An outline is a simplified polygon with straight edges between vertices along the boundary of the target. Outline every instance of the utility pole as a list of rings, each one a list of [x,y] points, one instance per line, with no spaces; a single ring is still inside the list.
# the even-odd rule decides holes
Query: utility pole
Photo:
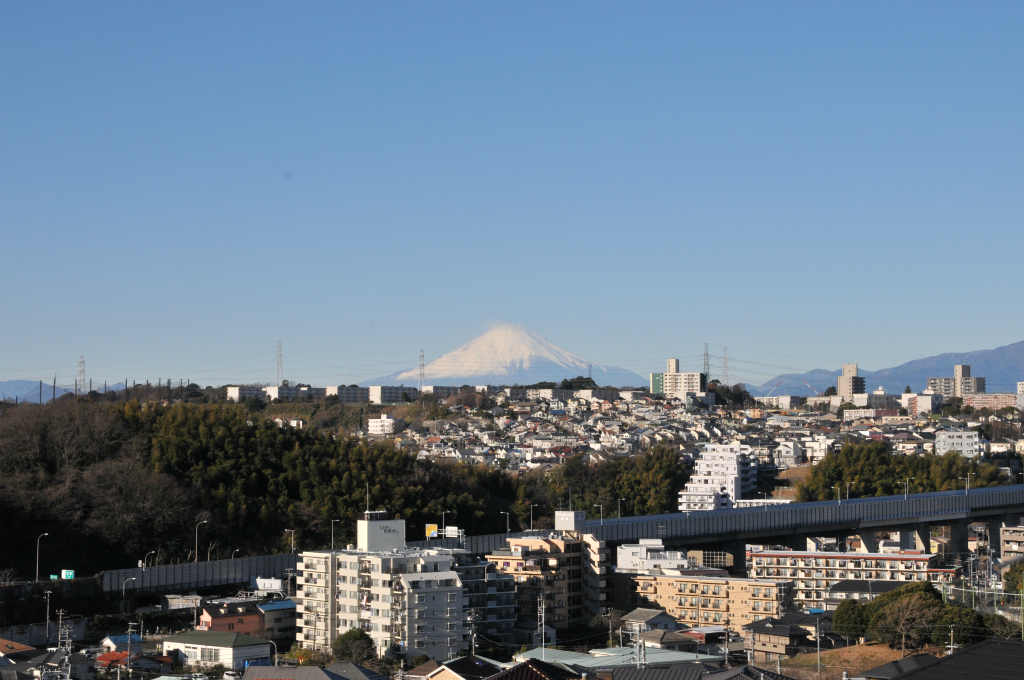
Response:
[[[538,604],[538,623],[540,636],[541,656],[542,661],[546,661],[545,652],[545,643],[546,639],[545,628],[545,594],[542,586]]]
[[[816,634],[817,656],[817,676],[820,680],[821,676],[820,637],[820,616],[816,618]]]
[[[46,608],[45,620],[46,632],[46,639],[47,645],[49,642],[49,616],[50,602],[52,591],[50,590],[45,590]]]
[[[291,552],[294,553],[295,549],[295,529],[284,529],[284,532],[290,532],[291,536]]]

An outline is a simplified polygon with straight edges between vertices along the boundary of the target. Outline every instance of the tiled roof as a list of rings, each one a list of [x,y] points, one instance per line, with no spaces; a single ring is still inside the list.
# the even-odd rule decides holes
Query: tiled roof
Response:
[[[0,638],[0,655],[5,655],[36,651],[34,647],[10,640],[6,639]]]
[[[931,654],[917,654],[890,662],[860,673],[864,677],[873,680],[887,680],[901,677],[907,673],[931,666],[939,662],[938,658]]]
[[[1019,680],[1021,676],[1021,669],[1024,665],[1024,641],[990,639],[962,649],[950,656],[942,658],[936,664],[893,677],[910,680],[961,680],[965,678],[983,678],[987,680]]]
[[[562,665],[550,663],[536,659],[530,659],[492,676],[490,680],[578,680],[582,675]]]
[[[405,676],[424,677],[431,672],[437,669],[439,665],[435,660],[431,659],[410,670],[405,672]]]
[[[186,632],[166,637],[164,642],[187,644],[201,646],[224,647],[240,647],[258,645],[269,645],[268,641],[239,633],[211,631],[186,631]]]
[[[469,655],[445,661],[442,665],[463,678],[467,680],[483,680],[492,676],[500,671],[501,667],[489,661],[477,656]]]

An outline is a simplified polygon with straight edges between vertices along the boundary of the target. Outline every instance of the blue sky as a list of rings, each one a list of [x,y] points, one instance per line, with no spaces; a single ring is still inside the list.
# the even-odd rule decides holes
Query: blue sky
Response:
[[[1019,3],[526,3],[271,3],[261,8],[224,3],[35,3],[6,5],[0,24],[0,285],[0,378],[56,377],[68,383],[80,353],[95,377],[190,377],[201,383],[274,379],[274,343],[282,338],[288,376],[320,383],[353,381],[413,366],[421,347],[430,360],[501,321],[520,323],[590,360],[647,373],[673,354],[695,368],[706,340],[717,355],[728,345],[732,377],[759,383],[786,368],[833,368],[848,360],[873,370],[932,353],[988,348],[1024,339],[1018,299],[1022,230],[1024,6]]]

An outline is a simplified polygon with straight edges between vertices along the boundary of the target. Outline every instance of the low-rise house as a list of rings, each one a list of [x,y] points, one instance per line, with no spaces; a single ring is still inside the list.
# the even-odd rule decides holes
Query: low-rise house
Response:
[[[184,665],[200,668],[210,668],[218,665],[228,669],[241,670],[246,667],[246,662],[262,661],[269,664],[271,657],[271,645],[267,641],[239,633],[229,632],[190,631],[170,636],[163,641],[163,654],[175,658]]]
[[[681,627],[675,618],[662,609],[646,608],[636,608],[623,616],[621,626],[625,641],[633,642],[642,633],[650,631],[676,631]]]
[[[106,652],[121,651],[127,651],[131,647],[140,648],[142,641],[141,635],[132,633],[129,638],[129,634],[112,635],[108,635],[101,640],[100,645]]]
[[[768,663],[797,654],[801,646],[807,644],[807,631],[799,625],[787,623],[775,618],[769,618],[756,621],[743,626],[745,648],[750,659],[755,663]]]
[[[216,606],[211,604],[204,607],[195,630],[204,631],[233,632],[258,635],[263,634],[264,628],[262,613],[254,603],[235,603]]]

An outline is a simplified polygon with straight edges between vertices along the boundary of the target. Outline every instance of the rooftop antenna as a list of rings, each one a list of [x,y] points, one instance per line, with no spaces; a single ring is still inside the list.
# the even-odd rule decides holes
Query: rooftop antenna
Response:
[[[283,343],[279,338],[276,347],[276,385],[282,385],[284,377],[283,366]]]
[[[705,375],[705,379],[710,383],[710,368],[709,349],[709,345],[706,341],[704,344],[703,371]]]

